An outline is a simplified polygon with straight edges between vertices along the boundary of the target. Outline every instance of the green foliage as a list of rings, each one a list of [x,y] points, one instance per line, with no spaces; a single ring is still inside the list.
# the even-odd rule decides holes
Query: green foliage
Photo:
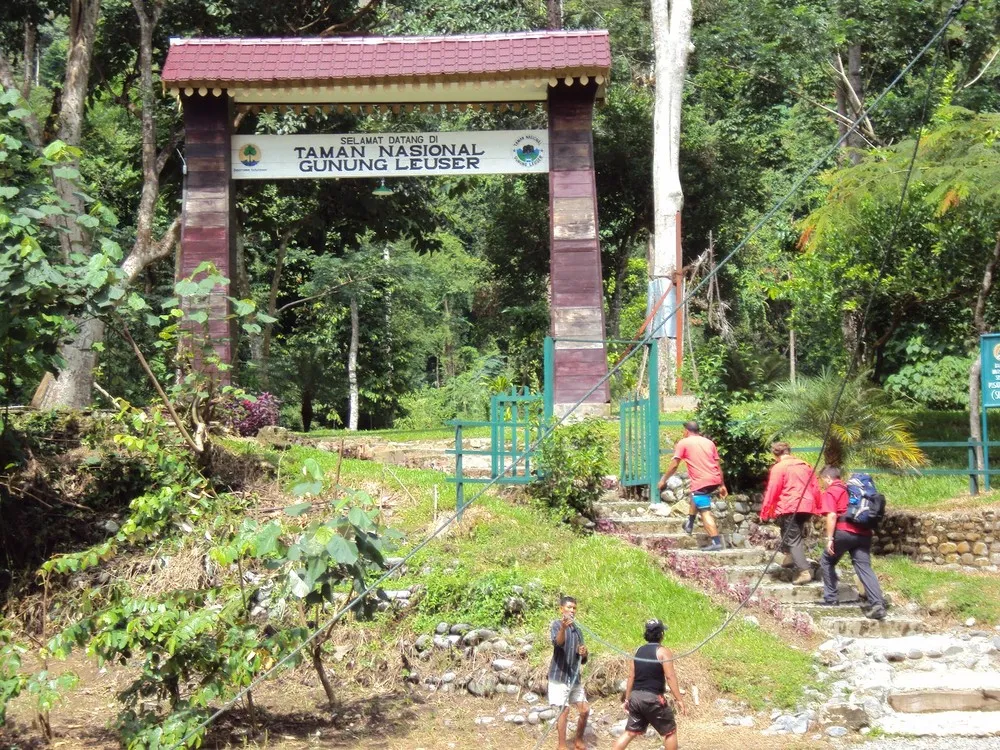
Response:
[[[539,479],[528,486],[528,494],[546,506],[559,518],[568,520],[579,514],[593,517],[593,504],[601,497],[603,477],[612,470],[607,463],[614,437],[605,427],[605,423],[598,419],[588,419],[581,422],[557,427],[542,443],[536,457]]]
[[[46,370],[54,370],[59,365],[58,344],[73,328],[72,317],[87,310],[94,314],[113,305],[124,294],[116,284],[118,274],[116,266],[122,254],[117,244],[99,234],[116,222],[109,210],[87,196],[78,182],[79,174],[71,165],[80,158],[80,150],[55,140],[40,151],[29,144],[21,122],[30,114],[17,91],[0,89],[0,352],[0,400],[7,404],[17,400]],[[94,248],[89,257],[73,254],[66,258],[59,245],[60,225],[76,223],[93,235]],[[89,213],[74,216],[54,188],[52,174],[69,181],[91,207]]]
[[[476,627],[497,627],[520,624],[527,617],[542,610],[548,598],[536,582],[525,582],[522,573],[507,568],[479,575],[461,570],[450,572],[437,571],[427,579],[427,588],[417,608],[421,619],[416,628],[421,629],[421,624],[431,627],[442,620],[453,623],[467,623]],[[511,606],[512,600],[516,600],[516,604]]]
[[[769,455],[760,422],[753,417],[734,415],[734,408],[751,400],[751,393],[740,390],[730,390],[728,383],[745,376],[747,372],[742,360],[731,356],[725,344],[720,338],[706,343],[698,357],[698,405],[695,415],[702,433],[715,442],[722,460],[723,472],[732,488],[743,489],[757,485],[769,464]],[[739,362],[743,368],[738,371],[727,369],[727,363]]]
[[[15,641],[12,633],[5,629],[0,629],[0,728],[6,724],[6,711],[9,701],[18,696],[23,690],[27,683],[27,676],[21,673],[22,658],[27,649]]]
[[[972,358],[950,354],[942,355],[941,347],[932,347],[918,334],[905,342],[905,362],[897,371],[886,378],[884,384],[886,392],[892,397],[910,399],[921,405],[934,409],[957,409],[968,405],[968,381]]]
[[[845,383],[842,375],[831,370],[818,377],[802,379],[795,385],[787,384],[779,388],[776,399],[767,406],[767,419],[770,429],[775,436],[797,433],[825,436],[829,425],[829,436],[823,458],[826,463],[834,466],[865,465],[901,468],[912,468],[924,465],[927,459],[919,448],[906,420],[899,415],[899,406],[881,389],[871,385],[866,374],[855,375]]]
[[[935,610],[955,620],[963,620],[969,617],[974,617],[982,622],[994,622],[1000,619],[1000,583],[993,575],[942,570],[932,566],[919,564],[903,556],[896,555],[881,558],[877,565],[879,575],[885,577],[886,587],[898,591],[906,598],[915,601],[924,607],[933,606]]]

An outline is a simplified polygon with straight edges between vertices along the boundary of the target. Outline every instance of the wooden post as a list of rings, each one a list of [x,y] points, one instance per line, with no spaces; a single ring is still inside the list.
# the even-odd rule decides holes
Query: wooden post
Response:
[[[234,200],[231,172],[230,136],[232,117],[232,106],[226,91],[221,96],[192,94],[181,97],[184,121],[187,173],[183,202],[181,238],[176,271],[178,279],[190,276],[199,265],[206,261],[212,262],[223,276],[231,279],[236,270]],[[228,289],[219,286],[210,296],[208,304],[208,335],[221,362],[232,364],[234,357],[235,321],[227,320],[230,308],[227,298]],[[219,377],[224,383],[229,381],[228,371]]]
[[[563,415],[607,374],[602,278],[598,228],[592,125],[596,83],[566,85],[561,80],[557,86],[549,88],[550,208],[550,226],[551,334],[554,339],[554,414],[558,417]],[[606,382],[585,399],[581,414],[608,414],[610,391]]]

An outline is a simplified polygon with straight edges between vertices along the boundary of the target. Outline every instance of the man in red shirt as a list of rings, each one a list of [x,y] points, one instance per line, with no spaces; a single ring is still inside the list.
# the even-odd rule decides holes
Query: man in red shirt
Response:
[[[826,545],[820,564],[824,585],[824,595],[822,604],[830,606],[837,605],[838,576],[835,567],[845,553],[849,554],[856,574],[866,593],[869,608],[864,613],[869,619],[882,620],[886,615],[883,593],[871,566],[872,531],[840,518],[847,510],[849,501],[848,489],[841,478],[841,471],[838,467],[827,466],[822,470],[820,478],[824,490],[821,501],[826,517]]]
[[[720,459],[716,446],[713,441],[701,435],[698,423],[694,421],[687,421],[684,426],[684,435],[675,445],[674,455],[666,473],[660,481],[659,488],[662,492],[668,480],[676,471],[682,460],[686,462],[692,495],[689,518],[683,527],[688,534],[692,533],[696,514],[700,514],[701,518],[711,542],[702,551],[721,551],[724,547],[711,508],[711,496],[717,490],[720,497],[726,497],[728,493],[721,470]]]
[[[781,529],[781,542],[798,572],[791,582],[796,585],[804,585],[812,580],[811,566],[806,558],[804,541],[806,525],[813,515],[821,515],[819,486],[812,468],[808,463],[792,455],[790,446],[786,441],[772,443],[772,452],[776,460],[770,471],[760,514],[761,522],[775,517]]]

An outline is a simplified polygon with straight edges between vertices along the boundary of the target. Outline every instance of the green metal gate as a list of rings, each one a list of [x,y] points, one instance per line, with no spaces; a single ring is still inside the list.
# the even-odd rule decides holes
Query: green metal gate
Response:
[[[648,487],[650,503],[659,500],[658,484],[660,476],[659,399],[658,390],[658,361],[659,357],[658,342],[654,339],[642,344],[648,349],[646,396],[641,398],[638,386],[635,398],[620,402],[620,482],[624,487]]]

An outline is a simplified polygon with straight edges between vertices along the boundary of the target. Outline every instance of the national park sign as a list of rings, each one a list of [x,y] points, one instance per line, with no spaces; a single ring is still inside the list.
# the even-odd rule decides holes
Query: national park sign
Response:
[[[548,130],[520,130],[513,131],[438,132],[426,133],[361,133],[325,135],[232,135],[232,178],[237,179],[339,178],[545,173],[549,170]]]

